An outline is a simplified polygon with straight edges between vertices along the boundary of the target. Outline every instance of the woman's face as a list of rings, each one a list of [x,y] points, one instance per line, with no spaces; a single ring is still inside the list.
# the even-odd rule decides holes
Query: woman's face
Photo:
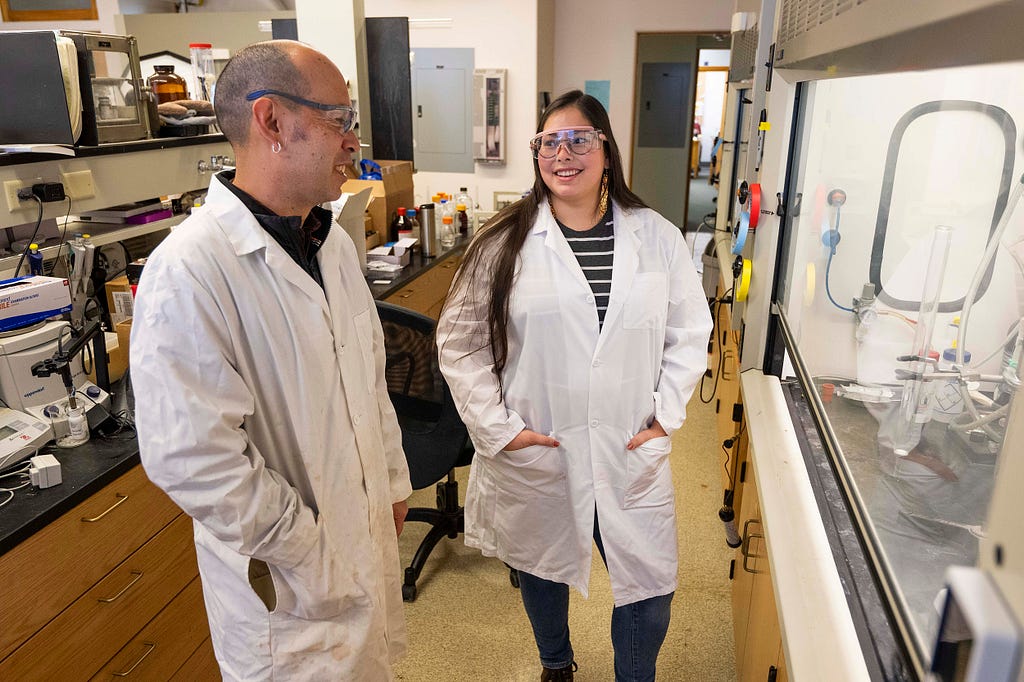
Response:
[[[574,153],[568,137],[563,144],[559,139],[554,156],[546,159],[543,152],[537,158],[541,178],[551,193],[553,202],[580,203],[591,202],[596,206],[603,171],[608,165],[602,140],[595,141],[587,153]],[[553,113],[545,123],[542,133],[550,133],[564,131],[593,131],[594,127],[578,108],[566,107]],[[576,136],[576,140],[583,140],[581,136]]]

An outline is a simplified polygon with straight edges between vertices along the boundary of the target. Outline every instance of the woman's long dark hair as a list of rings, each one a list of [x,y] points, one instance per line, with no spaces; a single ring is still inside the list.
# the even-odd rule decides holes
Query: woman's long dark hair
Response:
[[[540,204],[550,194],[540,175],[538,160],[534,157],[535,182],[529,194],[519,201],[501,210],[475,238],[468,248],[462,265],[455,279],[453,290],[467,289],[466,296],[484,296],[487,302],[487,343],[492,354],[494,371],[500,380],[507,360],[508,348],[507,332],[508,328],[509,304],[519,254],[536,218]],[[604,150],[608,163],[609,197],[622,208],[643,208],[647,205],[628,188],[625,181],[621,159],[606,110],[597,99],[578,90],[574,90],[557,97],[543,112],[537,128],[538,133],[543,130],[547,120],[557,111],[568,108],[577,108],[593,127],[602,131],[605,137]],[[472,291],[474,283],[488,280],[492,283],[488,291]],[[498,256],[483,264],[482,253],[496,251]]]

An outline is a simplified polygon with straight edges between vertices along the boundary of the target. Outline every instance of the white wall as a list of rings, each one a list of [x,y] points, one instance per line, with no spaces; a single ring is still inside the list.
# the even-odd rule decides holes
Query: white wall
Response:
[[[505,167],[493,167],[477,164],[475,174],[417,171],[414,180],[417,203],[427,201],[432,193],[444,191],[454,195],[462,185],[466,187],[482,209],[491,211],[493,191],[518,191],[529,188],[533,181],[532,159],[526,144],[535,129],[538,67],[537,54],[537,0],[494,0],[490,2],[466,2],[462,0],[375,0],[366,3],[366,16],[371,17],[404,16],[414,19],[452,18],[452,28],[424,28],[410,25],[410,48],[474,48],[475,68],[504,68],[508,70],[507,85],[506,129],[507,163]]]
[[[633,133],[634,72],[635,68],[636,34],[640,32],[660,33],[671,32],[713,33],[729,31],[734,0],[675,0],[643,0],[604,2],[600,6],[591,0],[557,0],[555,28],[555,96],[567,90],[584,87],[585,80],[610,80],[611,122],[622,153],[625,169],[630,167],[630,144]]]

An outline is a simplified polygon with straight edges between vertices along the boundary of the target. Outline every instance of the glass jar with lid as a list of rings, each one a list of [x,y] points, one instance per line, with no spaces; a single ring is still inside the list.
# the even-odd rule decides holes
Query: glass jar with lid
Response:
[[[175,74],[173,65],[157,65],[153,68],[157,71],[146,80],[148,84],[156,96],[158,105],[165,103],[189,98],[185,79],[179,75]]]

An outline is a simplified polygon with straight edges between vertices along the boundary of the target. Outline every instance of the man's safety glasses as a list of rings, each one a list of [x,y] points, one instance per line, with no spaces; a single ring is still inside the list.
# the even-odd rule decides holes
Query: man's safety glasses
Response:
[[[351,106],[342,104],[325,104],[306,99],[295,95],[272,89],[261,89],[246,94],[246,101],[253,101],[265,96],[278,96],[303,106],[316,110],[331,123],[339,128],[343,134],[352,130],[356,122],[356,112]]]
[[[584,155],[598,148],[605,138],[601,130],[592,129],[586,130],[574,130],[570,129],[540,133],[530,140],[529,146],[533,153],[534,158],[554,158],[557,154],[559,147],[564,144],[573,154]]]

